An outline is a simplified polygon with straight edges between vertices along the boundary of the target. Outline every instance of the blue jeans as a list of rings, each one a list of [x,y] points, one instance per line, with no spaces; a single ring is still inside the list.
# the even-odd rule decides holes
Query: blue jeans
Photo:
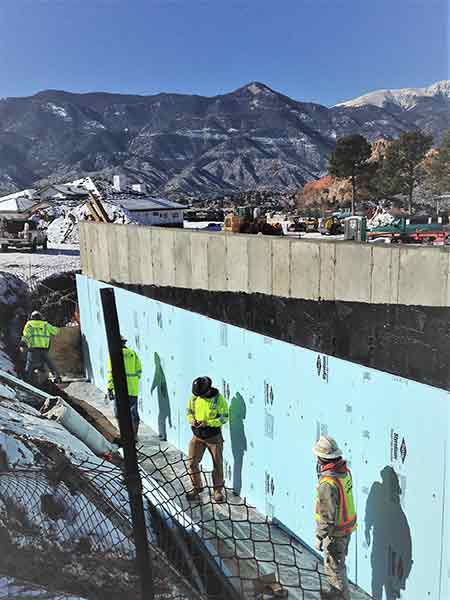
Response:
[[[56,367],[53,362],[50,358],[48,349],[40,348],[29,348],[27,352],[26,364],[25,369],[25,376],[28,381],[32,380],[33,370],[36,368],[47,366],[48,368],[55,377],[61,377]]]
[[[139,427],[140,421],[138,410],[138,398],[135,396],[128,396],[129,400],[131,416],[133,430],[136,435]],[[114,399],[113,406],[113,412],[115,417],[117,418],[116,399]]]

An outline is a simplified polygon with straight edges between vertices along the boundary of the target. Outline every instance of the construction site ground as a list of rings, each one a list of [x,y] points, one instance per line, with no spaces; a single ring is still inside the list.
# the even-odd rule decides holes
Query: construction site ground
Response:
[[[294,540],[280,528],[270,523],[252,507],[229,491],[226,493],[233,499],[221,505],[211,503],[207,492],[205,492],[206,502],[190,505],[184,498],[184,491],[190,488],[184,461],[180,460],[180,451],[167,442],[161,442],[156,432],[141,421],[138,446],[141,466],[158,480],[170,495],[183,504],[183,508],[195,523],[202,525],[203,534],[216,548],[219,556],[231,558],[224,561],[233,574],[233,559],[236,552],[240,555],[246,555],[256,558],[248,562],[246,576],[252,579],[255,575],[255,566],[259,556],[255,555],[255,546],[258,546],[260,564],[256,566],[263,575],[277,570],[275,563],[271,564],[271,559],[274,555],[278,564],[289,565],[293,559],[295,564],[293,580],[301,573],[302,589],[289,588],[289,597],[293,600],[319,600],[321,596],[319,579],[323,581],[323,566],[317,555],[307,548]],[[105,401],[103,392],[85,380],[80,379],[70,382],[65,391],[72,396],[89,403],[101,412],[118,427],[117,421],[114,417],[112,403]],[[369,600],[369,596],[353,585],[351,591],[351,600]],[[256,539],[271,539],[269,544],[255,543],[255,539],[249,539],[248,528],[255,532]],[[227,550],[226,546],[232,539],[235,547]],[[156,457],[151,460],[145,460],[145,456]],[[242,562],[239,567],[242,574]],[[290,569],[283,566],[284,571]],[[208,528],[211,532],[208,537]]]
[[[26,249],[18,251],[11,248],[6,252],[0,252],[0,271],[6,271],[16,275],[29,283],[40,281],[60,272],[71,272],[80,270],[80,258],[79,247],[74,245],[60,244],[62,245],[49,245],[47,250],[39,249],[34,252]]]

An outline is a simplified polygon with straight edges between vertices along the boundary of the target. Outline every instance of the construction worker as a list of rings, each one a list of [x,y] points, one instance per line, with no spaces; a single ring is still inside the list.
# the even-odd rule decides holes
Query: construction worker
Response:
[[[316,534],[316,549],[325,554],[324,559],[325,573],[331,586],[331,592],[322,592],[322,598],[350,600],[350,596],[345,562],[348,550],[351,534],[357,528],[357,519],[352,490],[352,477],[349,469],[335,440],[327,436],[321,436],[313,448],[313,452],[317,458],[317,468],[318,480],[315,518],[317,523]]]
[[[224,501],[223,489],[224,485],[223,470],[223,439],[221,431],[222,426],[228,422],[228,406],[226,400],[212,384],[212,380],[208,377],[198,377],[192,383],[192,395],[188,403],[187,418],[192,429],[193,435],[189,445],[189,472],[193,489],[185,493],[189,501],[197,500],[203,488],[200,470],[200,463],[207,448],[213,460],[213,471],[212,475],[214,490],[214,501],[219,503]]]
[[[139,384],[142,373],[142,367],[140,359],[136,352],[126,346],[127,339],[121,337],[124,367],[127,380],[128,395],[134,436],[136,441],[137,438],[140,420],[138,409]],[[112,374],[111,360],[109,356],[108,362],[107,377],[107,387],[108,391],[107,395],[114,403],[114,412],[116,415],[115,404],[114,386]]]
[[[51,337],[58,335],[59,329],[47,322],[39,311],[33,311],[30,318],[25,325],[22,334],[21,347],[27,351],[25,371],[25,376],[28,381],[32,380],[34,368],[47,366],[54,376],[56,383],[61,383],[61,378],[59,372],[49,356],[49,350]]]

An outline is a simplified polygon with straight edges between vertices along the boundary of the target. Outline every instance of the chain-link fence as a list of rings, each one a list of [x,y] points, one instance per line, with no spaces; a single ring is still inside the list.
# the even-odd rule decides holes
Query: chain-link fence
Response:
[[[151,453],[138,450],[143,496],[154,578],[155,599],[160,600],[224,600],[287,597],[302,600],[318,599],[326,587],[319,562],[293,538],[261,515],[244,500],[227,490],[225,503],[214,503],[210,486],[210,473],[204,473],[205,489],[199,501],[188,503],[184,492],[190,488],[186,457],[173,450],[156,447]],[[42,444],[42,451],[46,458],[42,466],[25,469],[3,468],[0,472],[0,572],[84,598],[120,600],[141,598],[135,563],[135,551],[129,505],[122,466],[92,458],[82,462],[70,461],[53,447]]]
[[[77,304],[76,273],[61,273],[41,281],[37,281],[29,280],[30,302],[32,310],[39,310],[47,320],[58,326],[63,326],[72,321],[77,314]]]

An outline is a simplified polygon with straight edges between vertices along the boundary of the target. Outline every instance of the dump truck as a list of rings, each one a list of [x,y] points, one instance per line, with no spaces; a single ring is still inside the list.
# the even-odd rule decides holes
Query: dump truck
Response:
[[[0,248],[2,252],[7,251],[9,247],[20,248],[28,248],[35,252],[40,247],[46,250],[47,246],[47,237],[45,232],[39,229],[35,221],[25,218],[8,218],[4,217],[0,219]]]
[[[399,217],[389,224],[373,228],[367,232],[367,240],[372,241],[381,238],[389,238],[392,243],[447,243],[449,238],[450,230],[450,225],[441,223],[412,223],[404,217]]]

